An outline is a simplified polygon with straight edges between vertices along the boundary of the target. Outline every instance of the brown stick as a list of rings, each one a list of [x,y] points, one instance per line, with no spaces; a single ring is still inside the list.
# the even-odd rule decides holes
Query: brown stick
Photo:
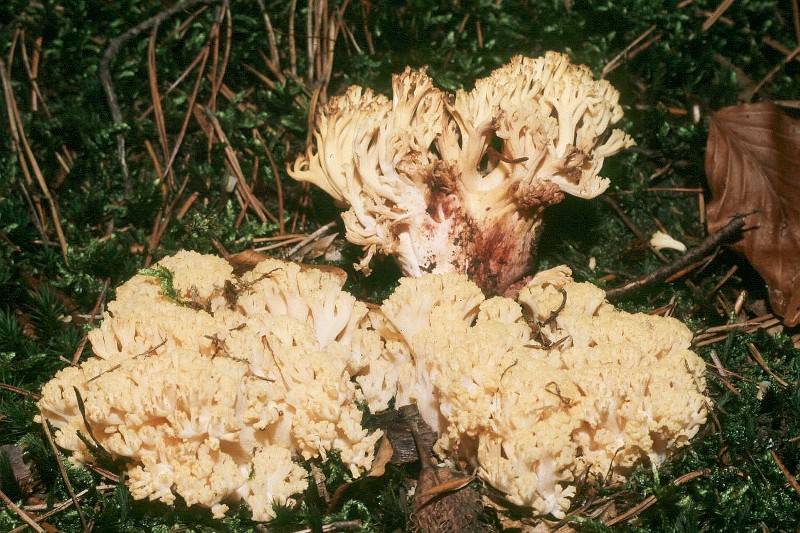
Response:
[[[268,43],[270,52],[271,62],[275,66],[276,70],[280,70],[280,58],[278,50],[277,41],[272,23],[263,0],[257,0],[268,39]]]
[[[666,265],[646,275],[631,281],[620,287],[609,289],[606,293],[606,297],[610,300],[614,300],[660,282],[710,253],[721,244],[732,239],[745,226],[745,215],[736,215],[721,230],[708,236],[697,246],[690,250],[676,261]]]
[[[90,313],[90,317],[87,323],[90,323],[94,321],[95,317],[100,311],[103,305],[108,288],[110,284],[110,279],[106,278],[103,283],[100,293]],[[71,363],[74,367],[77,364],[88,340],[88,333],[85,333],[82,338],[78,346],[73,354],[73,357]]]
[[[35,520],[38,524],[74,505],[73,499],[68,499],[56,505],[48,511],[40,515],[36,516]],[[23,525],[9,531],[9,533],[22,533],[28,527]],[[89,491],[89,489],[85,489],[77,494],[76,493],[77,500],[83,498]]]
[[[22,44],[21,48],[23,64],[32,87],[31,106],[32,111],[37,111],[38,107],[38,102],[41,102],[43,111],[48,118],[52,116],[39,88],[38,81],[38,68],[39,66],[42,38],[41,36],[36,39],[34,43],[34,51],[32,61],[28,60],[24,31],[22,33]]]
[[[650,495],[638,504],[622,514],[616,516],[605,522],[605,525],[610,526],[626,521],[634,517],[653,505],[657,500],[657,496]],[[671,482],[672,486],[679,486],[695,479],[709,474],[710,470],[698,470],[683,475]]]
[[[34,401],[38,401],[41,397],[39,394],[32,392],[26,390],[15,386],[3,383],[0,383],[0,389],[4,389],[30,398],[34,400]]]
[[[711,15],[705,21],[702,26],[702,32],[705,32],[713,26],[727,10],[733,3],[733,0],[723,0]]]
[[[34,530],[38,533],[44,533],[44,529],[23,510],[19,507],[0,489],[0,498],[7,507]]]
[[[99,76],[104,89],[112,116],[113,123],[118,126],[124,122],[120,109],[110,70],[111,64],[121,48],[130,40],[181,11],[203,3],[212,3],[219,0],[184,0],[136,25],[110,41],[102,56],[99,68]],[[126,192],[131,192],[132,188],[126,158],[125,139],[123,133],[117,133],[117,141],[118,155],[123,174],[124,184]]]
[[[281,235],[285,233],[285,214],[284,197],[281,178],[275,159],[268,145],[257,130],[253,129],[253,134],[263,147],[267,156],[276,186],[278,207],[278,216],[279,232]]]
[[[762,369],[770,376],[778,382],[781,386],[785,387],[789,387],[789,383],[772,371],[755,345],[751,342],[747,342],[747,347],[749,352],[751,356]]]
[[[203,59],[204,56],[207,52],[207,45],[199,51],[192,61],[176,79],[169,86],[164,92],[164,96],[167,96],[179,86],[192,71],[197,64]],[[139,115],[138,114],[137,120],[143,120],[153,112],[153,106],[151,105]]]
[[[250,207],[263,223],[268,219],[275,223],[278,222],[277,218],[264,206],[262,202],[255,197],[247,183],[234,150],[230,144],[217,118],[210,109],[204,107],[204,111],[219,139],[224,145],[224,149],[229,168],[237,179],[239,189],[243,195],[249,199]]]
[[[148,44],[148,81],[151,98],[153,105],[155,122],[162,153],[162,161],[167,161],[170,152],[169,147],[169,142],[166,130],[166,122],[161,103],[161,96],[158,87],[158,79],[156,59],[156,45],[159,26],[157,23],[152,29],[150,38]],[[160,175],[161,173],[160,168],[156,171]]]
[[[797,480],[786,467],[783,463],[780,458],[774,450],[770,450],[770,452],[774,461],[781,471],[789,483],[798,495],[800,495],[800,484]]]
[[[288,33],[289,49],[290,71],[296,78],[297,75],[297,57],[295,37],[295,17],[297,2],[297,0],[291,0],[289,11]]]
[[[797,44],[800,45],[800,5],[798,5],[798,0],[792,0],[791,3],[792,5],[793,23],[795,31],[795,36]]]
[[[161,177],[162,181],[170,171],[181,147],[190,121],[203,77],[209,54],[209,45],[206,45],[202,54],[201,64],[188,103],[187,111],[184,116],[180,131],[166,166],[165,172]]]

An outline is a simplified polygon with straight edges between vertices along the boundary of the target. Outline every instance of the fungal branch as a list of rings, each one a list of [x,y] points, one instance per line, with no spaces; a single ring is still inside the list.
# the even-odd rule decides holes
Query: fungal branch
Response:
[[[437,89],[425,71],[408,69],[393,78],[391,99],[354,85],[341,96],[332,99],[318,117],[312,143],[288,171],[295,179],[316,184],[348,210],[343,215],[348,240],[363,247],[365,254],[358,267],[366,272],[375,253],[394,256],[406,275],[452,272],[467,273],[485,292],[500,293],[529,272],[544,209],[561,201],[568,194],[589,200],[605,191],[610,182],[598,175],[605,158],[633,144],[632,139],[620,130],[606,131],[623,116],[616,90],[605,80],[595,80],[587,67],[572,64],[566,55],[550,52],[538,59],[518,56],[467,91],[459,90],[453,96]]]

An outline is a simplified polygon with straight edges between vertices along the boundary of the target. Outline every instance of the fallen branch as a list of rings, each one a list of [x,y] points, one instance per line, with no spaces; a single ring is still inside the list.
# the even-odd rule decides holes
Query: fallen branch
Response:
[[[693,248],[673,263],[665,265],[648,274],[629,282],[623,286],[607,290],[606,295],[609,300],[615,300],[662,281],[712,252],[715,248],[725,242],[730,240],[741,231],[745,224],[745,215],[736,215],[721,230],[708,236],[697,246]]]
[[[112,116],[113,123],[118,126],[124,122],[119,106],[110,70],[111,64],[123,45],[135,37],[161,23],[181,11],[203,3],[213,3],[218,0],[184,0],[158,13],[126,31],[110,41],[102,57],[99,68],[99,77],[104,89]],[[121,131],[117,136],[118,155],[123,174],[124,184],[126,192],[130,192],[132,188],[130,181],[126,158],[125,139]]]

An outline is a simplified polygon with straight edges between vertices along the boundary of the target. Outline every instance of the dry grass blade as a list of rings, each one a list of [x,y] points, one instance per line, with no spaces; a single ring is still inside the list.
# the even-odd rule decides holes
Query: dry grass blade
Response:
[[[10,73],[10,67],[6,68],[4,61],[0,58],[0,74],[12,138],[12,148],[16,153],[27,179],[30,179],[31,172],[39,186],[48,205],[56,234],[65,263],[68,263],[68,247],[60,220],[59,210],[27,139],[12,87]]]
[[[279,234],[283,235],[285,232],[285,215],[284,196],[281,177],[276,161],[268,145],[257,130],[253,129],[253,134],[263,148],[268,159],[275,183],[277,196],[278,210],[278,214]]]
[[[185,79],[194,69],[203,58],[203,57],[207,52],[207,47],[203,47],[196,55],[190,63],[167,89],[164,93],[164,97],[172,93]],[[152,103],[148,108],[139,115],[138,115],[137,120],[143,120],[153,112]]]
[[[792,8],[792,16],[795,33],[795,38],[798,45],[800,45],[800,6],[798,0],[791,0]]]
[[[714,11],[705,21],[702,26],[702,31],[705,32],[713,26],[732,5],[734,0],[723,0]]]
[[[298,243],[286,254],[287,259],[291,257],[305,246],[314,240],[319,238],[325,234],[329,230],[336,226],[336,222],[332,221],[320,227]]]
[[[785,56],[792,54],[792,50],[784,46],[779,42],[768,36],[762,38],[763,43],[781,53]],[[795,57],[793,61],[800,62],[800,57]],[[778,100],[773,102],[778,103]]]
[[[769,71],[756,85],[752,90],[749,96],[748,100],[750,100],[776,75],[784,68],[784,66],[799,56],[800,56],[800,46],[799,46],[793,50],[778,64]]]
[[[783,463],[778,455],[774,450],[770,450],[771,455],[774,461],[781,471],[782,473],[796,493],[800,496],[800,484]]]
[[[20,48],[22,55],[23,65],[32,88],[31,105],[32,111],[37,111],[39,102],[41,102],[43,111],[48,118],[52,116],[39,88],[38,81],[38,70],[41,48],[42,38],[38,37],[35,41],[34,48],[34,53],[32,61],[28,59],[27,49],[25,41],[24,30],[22,33],[22,45]]]
[[[90,313],[89,318],[87,321],[89,323],[93,322],[95,317],[102,307],[105,300],[105,297],[110,284],[110,279],[106,278],[103,283],[100,293]],[[88,333],[85,333],[82,338],[78,346],[74,352],[71,362],[73,366],[77,365],[80,357],[88,341]]]
[[[176,214],[176,219],[181,220],[186,214],[195,202],[200,196],[199,192],[195,191],[187,198],[178,210]]]
[[[767,364],[760,352],[753,343],[747,341],[747,347],[749,352],[752,357],[761,368],[777,382],[784,387],[788,387],[789,383],[779,376],[773,372]]]
[[[38,533],[44,533],[45,530],[23,510],[19,507],[0,489],[0,498],[7,508],[15,514],[29,526]]]
[[[225,40],[221,65],[218,73],[216,73],[216,82],[213,87],[213,90],[209,104],[209,108],[216,111],[216,99],[224,83],[224,79],[229,62],[232,45],[232,36],[233,32],[231,11],[229,5],[228,0],[223,0],[223,11],[225,19]]]
[[[268,43],[270,51],[271,62],[276,70],[280,71],[280,59],[275,32],[270,18],[263,0],[257,0],[268,38]]]
[[[601,79],[605,77],[618,67],[627,56],[628,53],[656,29],[656,25],[652,25],[624,48],[624,49],[611,59],[603,68],[600,75]]]
[[[32,399],[32,400],[37,401],[40,399],[40,395],[38,394],[10,384],[0,383],[0,389],[2,389],[19,394]]]
[[[106,95],[108,104],[111,111],[114,124],[118,126],[124,122],[120,108],[110,69],[114,59],[124,44],[138,35],[178,13],[199,4],[208,3],[213,3],[218,0],[184,0],[132,27],[110,41],[103,54],[98,71],[100,79]],[[128,171],[124,134],[118,133],[117,140],[118,156],[124,179],[126,192],[131,192],[132,188]]]
[[[217,118],[210,109],[206,108],[204,110],[217,136],[224,145],[224,149],[229,167],[237,179],[238,187],[242,193],[248,200],[250,206],[262,222],[266,222],[268,219],[275,223],[279,223],[277,219],[254,195],[247,183],[235,152],[229,142]]]
[[[41,409],[39,412],[42,419],[42,427],[49,444],[56,458],[59,471],[62,477],[69,495],[77,511],[84,531],[88,531],[88,523],[85,515],[79,503],[78,499],[70,481],[65,467],[63,463],[63,458],[56,445],[53,438],[49,427],[49,423]]]
[[[167,173],[169,173],[172,167],[184,140],[195,105],[199,91],[200,86],[203,78],[209,54],[209,45],[207,44],[201,53],[201,62],[188,104],[175,145],[169,157],[164,174],[160,178],[165,179]]]
[[[154,113],[154,118],[161,148],[163,161],[167,161],[170,152],[169,147],[165,119],[161,103],[161,96],[158,87],[158,78],[156,60],[156,45],[159,25],[155,24],[151,32],[151,36],[148,42],[148,82]],[[161,175],[162,173],[159,169],[157,174]]]
[[[71,498],[56,505],[48,511],[40,515],[36,516],[35,521],[39,523],[75,505]],[[8,533],[21,533],[29,526],[20,526],[9,531]],[[76,494],[76,498],[79,500],[89,493],[89,489],[84,489],[84,490]]]
[[[728,329],[725,329],[726,333],[706,333],[697,335],[693,340],[692,345],[697,348],[725,341],[728,337],[730,331],[739,330],[738,333],[751,333],[759,329],[767,329],[780,324],[780,318],[774,318],[770,320],[758,323],[751,323],[747,322],[730,324]]]

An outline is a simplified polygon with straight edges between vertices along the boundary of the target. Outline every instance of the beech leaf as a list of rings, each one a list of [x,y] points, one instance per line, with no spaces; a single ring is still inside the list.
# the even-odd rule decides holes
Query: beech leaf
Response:
[[[719,231],[734,215],[749,213],[743,238],[732,246],[746,257],[767,283],[771,305],[775,313],[781,315],[785,324],[790,327],[800,323],[800,121],[782,112],[779,107],[769,102],[725,107],[711,117],[705,160],[705,168],[712,197],[707,209],[709,232]]]

